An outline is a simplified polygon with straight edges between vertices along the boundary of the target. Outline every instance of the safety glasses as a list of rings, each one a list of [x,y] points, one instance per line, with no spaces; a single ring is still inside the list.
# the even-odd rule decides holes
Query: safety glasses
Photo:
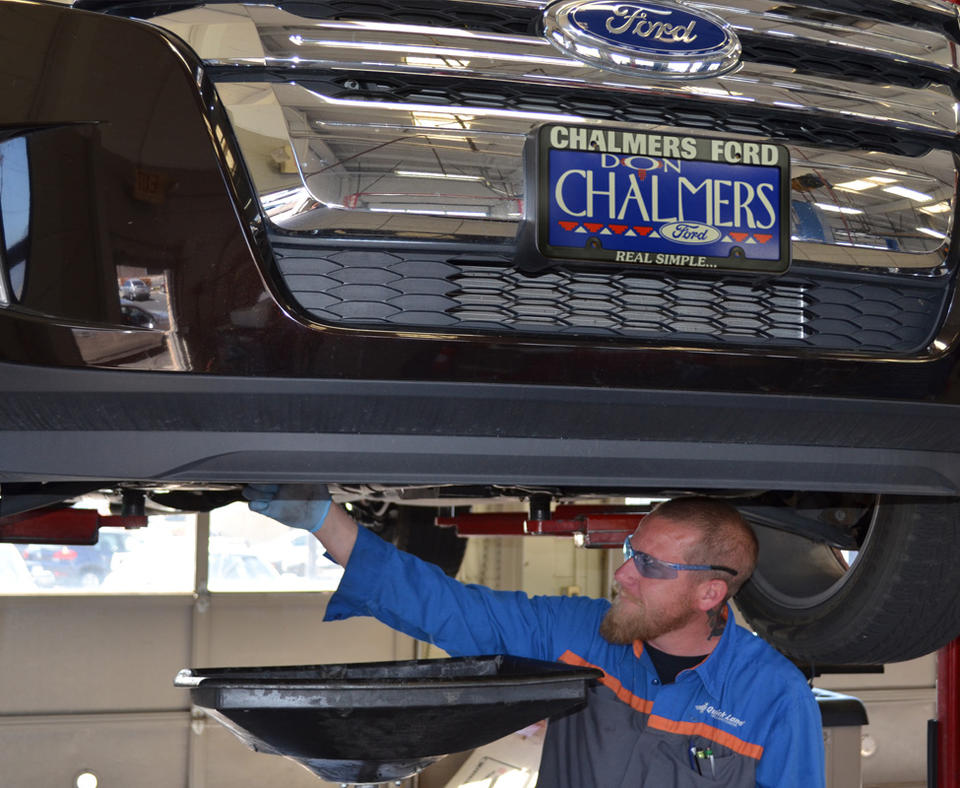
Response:
[[[734,576],[737,574],[736,570],[725,566],[713,565],[682,564],[663,561],[642,552],[633,549],[629,535],[625,540],[623,546],[624,561],[632,559],[637,571],[644,577],[654,579],[673,579],[677,577],[679,570],[709,570],[722,571]]]

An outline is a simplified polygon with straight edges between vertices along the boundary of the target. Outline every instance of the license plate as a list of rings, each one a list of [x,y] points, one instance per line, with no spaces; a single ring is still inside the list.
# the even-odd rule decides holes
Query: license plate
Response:
[[[674,268],[728,270],[780,274],[789,267],[789,153],[784,146],[770,143],[591,127],[550,124],[537,132],[537,249],[548,261],[579,261],[628,266],[642,265]]]

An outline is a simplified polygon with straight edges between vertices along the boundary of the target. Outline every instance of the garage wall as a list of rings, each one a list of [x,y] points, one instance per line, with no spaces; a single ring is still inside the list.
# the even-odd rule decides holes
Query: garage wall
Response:
[[[817,686],[854,696],[861,700],[866,708],[869,724],[861,729],[861,763],[864,788],[927,788],[927,721],[936,718],[936,655],[932,654],[916,660],[886,665],[882,674],[835,674],[818,677]]]
[[[288,759],[252,753],[220,725],[204,718],[191,720],[188,692],[172,687],[173,678],[179,669],[192,666],[329,663],[414,658],[414,642],[369,619],[321,624],[329,593],[309,594],[230,594],[203,596],[78,596],[0,597],[0,771],[2,788],[71,788],[79,771],[91,769],[105,788],[209,788],[270,785],[316,788],[324,783]]]

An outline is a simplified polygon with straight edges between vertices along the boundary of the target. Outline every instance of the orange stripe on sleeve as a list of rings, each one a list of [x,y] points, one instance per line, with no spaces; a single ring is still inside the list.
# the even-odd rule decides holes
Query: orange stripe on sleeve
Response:
[[[681,722],[667,719],[658,715],[651,715],[648,721],[650,727],[667,732],[687,736],[699,736],[718,743],[737,753],[756,760],[760,759],[764,750],[762,746],[744,741],[729,733],[704,723]]]
[[[647,714],[651,713],[653,706],[653,702],[642,698],[630,692],[615,678],[607,673],[597,666],[590,663],[571,651],[567,650],[560,656],[559,661],[573,665],[601,670],[603,674],[599,682],[615,693],[616,698],[625,703],[635,710]]]

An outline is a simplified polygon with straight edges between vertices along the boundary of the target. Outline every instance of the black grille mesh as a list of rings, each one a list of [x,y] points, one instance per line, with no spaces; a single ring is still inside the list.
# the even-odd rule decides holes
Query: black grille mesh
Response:
[[[366,251],[324,251],[273,244],[280,271],[295,301],[321,323],[385,329],[447,330],[468,333],[606,337],[693,343],[814,348],[824,350],[908,353],[923,349],[935,329],[943,297],[941,288],[903,281],[867,283],[821,271],[815,279],[795,275],[752,283],[730,278],[687,278],[656,272],[593,272],[562,269],[531,278],[504,264],[455,261],[447,255]]]
[[[957,75],[949,70],[922,63],[898,60],[862,52],[852,52],[839,48],[807,41],[785,43],[779,39],[773,43],[769,37],[743,33],[740,37],[743,48],[743,60],[789,68],[800,74],[812,74],[834,78],[841,82],[881,83],[913,88],[922,88],[934,83],[957,86]]]
[[[387,0],[330,0],[322,4],[285,0],[277,4],[288,12],[315,19],[360,20],[387,23],[463,29],[511,35],[537,35],[542,12],[536,7],[487,3],[452,3],[445,0],[406,0],[402,4]]]

